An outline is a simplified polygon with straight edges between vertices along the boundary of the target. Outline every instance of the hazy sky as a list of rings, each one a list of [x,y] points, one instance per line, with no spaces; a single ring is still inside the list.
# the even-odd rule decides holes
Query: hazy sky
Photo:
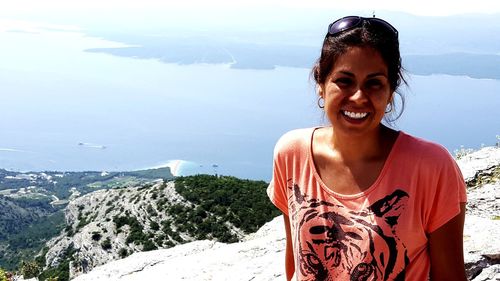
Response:
[[[135,60],[82,51],[86,49],[122,47],[126,44],[145,47],[144,54],[163,55],[154,48],[175,42],[191,36],[203,44],[205,37],[222,46],[229,42],[236,50],[248,43],[249,49],[243,47],[241,55],[255,60],[260,51],[263,59],[273,56],[277,46],[309,47],[317,54],[328,22],[341,16],[351,14],[370,16],[374,10],[377,16],[392,21],[402,33],[402,49],[412,54],[462,50],[484,53],[498,52],[498,16],[481,16],[481,28],[476,27],[477,22],[463,19],[472,17],[430,18],[414,17],[404,13],[427,16],[485,13],[500,13],[500,1],[476,0],[472,2],[424,0],[417,1],[249,0],[164,0],[20,0],[12,1],[0,0],[0,46],[1,96],[0,126],[2,133],[0,167],[41,170],[46,169],[127,169],[151,166],[173,159],[216,163],[229,174],[245,177],[270,179],[273,142],[286,130],[321,123],[321,115],[315,106],[314,88],[308,79],[309,70],[283,67],[272,71],[231,69],[224,65],[184,65],[162,64],[155,60]],[[410,120],[423,120],[417,113],[425,113],[424,119],[445,116],[439,120],[454,120],[459,107],[448,104],[452,110],[442,110],[444,102],[426,104],[425,94],[435,94],[434,85],[466,100],[460,113],[470,112],[470,92],[498,93],[498,81],[478,81],[461,77],[448,77],[449,83],[442,86],[444,78],[419,77],[412,89],[424,98],[408,102],[408,117],[413,115],[411,105],[421,103]],[[415,133],[455,148],[455,134],[440,127],[433,130],[415,127],[428,122],[413,122]],[[492,111],[482,109],[495,104],[480,98],[476,101],[486,101],[479,112],[464,116],[470,123],[468,128],[479,130],[496,121],[482,116]],[[485,136],[486,140],[460,138],[460,144],[475,145],[487,141],[498,132],[477,132],[470,129],[470,136]],[[107,145],[105,150],[82,150],[79,142]],[[287,106],[281,109],[275,106],[286,98]],[[446,126],[461,132],[464,127]],[[432,122],[436,127],[443,123]]]
[[[187,9],[197,13],[212,12],[216,10],[221,11],[232,9],[259,7],[273,7],[277,8],[294,7],[303,9],[324,7],[329,9],[350,10],[380,10],[401,11],[419,15],[428,15],[437,16],[470,13],[500,13],[500,1],[494,0],[482,0],[468,1],[446,0],[442,1],[430,0],[408,1],[392,0],[378,1],[368,0],[346,1],[318,0],[311,1],[307,0],[242,0],[238,1],[230,0],[212,0],[208,1],[200,0],[167,1],[149,0],[75,0],[71,1],[65,0],[19,0],[17,1],[1,1],[1,14],[5,15],[28,12],[39,13],[55,13],[63,11],[78,11],[83,13],[97,9],[102,11],[107,10],[112,11],[122,10],[137,11],[160,8]]]
[[[409,1],[391,0],[381,1],[365,0],[349,1],[319,0],[237,0],[183,0],[179,1],[139,0],[26,0],[8,1],[0,0],[0,30],[6,29],[5,24],[14,25],[5,20],[31,21],[38,24],[54,24],[82,30],[107,30],[116,32],[144,34],[149,31],[153,34],[169,29],[170,34],[177,32],[184,35],[186,31],[206,32],[210,37],[222,33],[255,32],[253,33],[293,31],[308,34],[322,23],[326,23],[338,17],[350,14],[371,16],[374,11],[378,17],[389,19],[397,23],[387,12],[400,12],[428,16],[439,16],[482,13],[491,14],[500,14],[500,1],[492,0],[458,1],[446,0],[442,1],[430,0]],[[320,34],[315,30],[312,34]]]

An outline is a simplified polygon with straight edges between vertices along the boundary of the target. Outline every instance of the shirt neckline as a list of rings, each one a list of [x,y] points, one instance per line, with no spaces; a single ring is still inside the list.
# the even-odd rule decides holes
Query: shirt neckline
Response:
[[[343,194],[336,192],[331,189],[324,183],[319,174],[316,168],[313,157],[312,151],[313,137],[316,130],[325,127],[313,127],[310,134],[308,142],[307,161],[309,166],[313,173],[315,179],[319,184],[323,190],[332,196],[341,199],[356,199],[363,196],[366,196],[370,193],[377,187],[389,168],[390,164],[395,156],[396,152],[402,141],[404,135],[405,135],[403,131],[398,131],[398,135],[380,172],[376,179],[369,188],[359,193],[351,194]]]

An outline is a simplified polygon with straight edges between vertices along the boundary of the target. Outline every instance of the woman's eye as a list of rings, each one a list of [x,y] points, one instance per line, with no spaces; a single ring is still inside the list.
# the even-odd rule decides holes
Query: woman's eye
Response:
[[[376,89],[382,88],[383,84],[380,80],[376,79],[371,79],[373,80],[368,80],[366,83],[367,88]]]
[[[352,80],[348,78],[339,78],[334,81],[335,85],[336,84],[340,87],[346,87],[351,85],[352,84]]]

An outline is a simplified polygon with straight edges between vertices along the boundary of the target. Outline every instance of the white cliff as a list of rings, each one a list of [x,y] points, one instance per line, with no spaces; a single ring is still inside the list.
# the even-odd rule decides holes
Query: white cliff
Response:
[[[168,249],[136,253],[124,259],[111,262],[105,265],[96,268],[88,274],[81,275],[74,279],[75,281],[120,280],[231,280],[283,280],[284,261],[283,257],[285,244],[283,219],[281,215],[265,225],[257,232],[247,237],[245,241],[231,244],[226,244],[205,240],[193,242]]]
[[[133,281],[146,280],[150,281],[157,280],[284,280],[284,251],[285,243],[283,221],[281,215],[263,226],[258,232],[247,237],[243,243],[225,244],[206,240],[193,242],[167,249],[148,252],[136,253],[122,260],[117,260],[96,268],[88,273],[77,277],[74,281],[114,280]],[[465,156],[457,161],[469,185],[468,196],[468,210],[465,224],[464,239],[466,266],[469,278],[473,281],[500,280],[500,179],[499,175],[500,163],[500,147],[489,147]],[[476,186],[469,186],[472,182]]]
[[[464,230],[464,238],[465,260],[467,272],[472,281],[500,280],[500,166],[500,147],[486,147],[476,152],[466,155],[457,161],[460,168],[468,185],[468,192],[467,213]]]
[[[175,191],[173,181],[164,184],[160,181],[153,185],[144,187],[129,187],[118,189],[96,191],[71,201],[65,211],[68,228],[46,244],[50,248],[46,254],[46,265],[50,267],[57,266],[66,256],[68,252],[74,258],[70,265],[70,276],[73,277],[86,272],[97,266],[120,258],[129,254],[143,250],[143,246],[132,243],[127,243],[127,236],[130,232],[130,228],[127,224],[118,230],[113,218],[117,216],[127,216],[134,217],[141,226],[142,230],[151,234],[159,232],[152,229],[151,225],[152,219],[151,212],[155,213],[154,220],[161,221],[169,217],[169,216],[158,210],[159,206],[153,203],[152,195],[165,199],[165,204],[187,204],[183,198]],[[191,242],[195,239],[181,232],[184,239]],[[180,243],[167,237],[165,241],[173,245]],[[109,241],[108,246],[103,246],[104,241]]]

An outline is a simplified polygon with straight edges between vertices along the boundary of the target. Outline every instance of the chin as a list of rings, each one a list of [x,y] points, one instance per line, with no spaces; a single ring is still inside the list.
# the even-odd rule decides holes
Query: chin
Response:
[[[369,126],[368,127],[369,123],[364,126],[347,126],[343,124],[333,125],[334,131],[335,133],[349,137],[365,137],[373,135],[377,133],[381,125],[380,123],[376,124]]]

